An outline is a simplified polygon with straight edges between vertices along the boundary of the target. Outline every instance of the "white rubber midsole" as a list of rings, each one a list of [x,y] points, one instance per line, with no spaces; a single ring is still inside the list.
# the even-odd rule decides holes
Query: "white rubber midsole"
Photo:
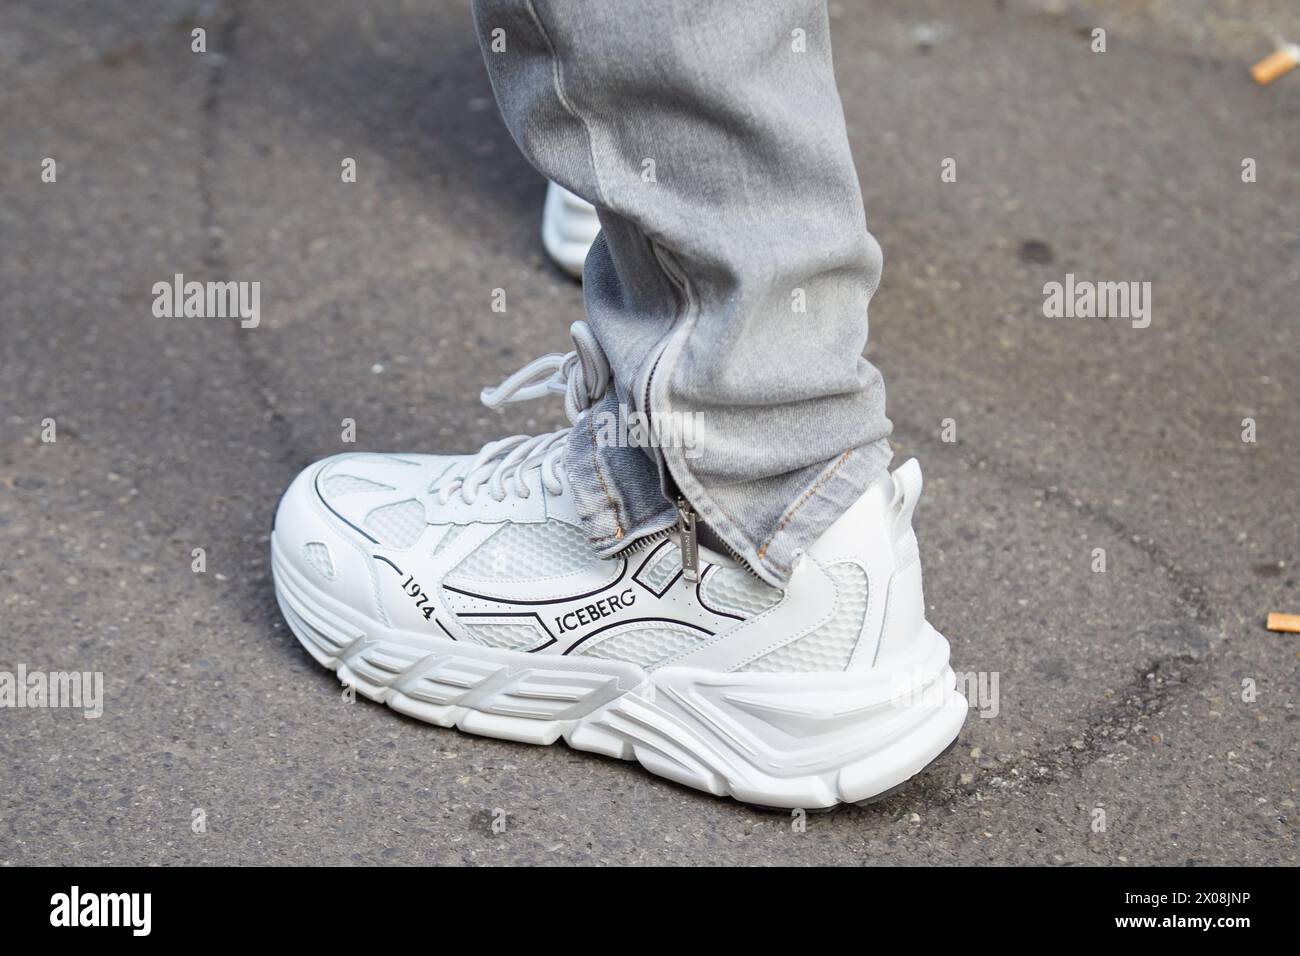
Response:
[[[826,673],[716,672],[670,666],[649,672],[634,664],[595,658],[509,651],[388,627],[325,594],[285,561],[273,532],[272,565],[277,598],[291,630],[313,657],[366,697],[433,724],[521,742],[548,744],[562,738],[576,748],[637,761],[656,774],[709,792],[769,806],[815,808],[865,800],[905,782],[955,740],[969,708],[948,665],[948,643],[927,624],[904,668]]]

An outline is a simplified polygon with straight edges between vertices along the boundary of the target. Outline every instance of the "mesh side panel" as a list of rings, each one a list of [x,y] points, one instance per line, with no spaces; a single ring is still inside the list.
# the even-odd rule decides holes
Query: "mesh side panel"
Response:
[[[415,498],[375,508],[365,518],[364,525],[378,540],[380,544],[388,547],[403,548],[411,547],[427,527],[424,506]]]
[[[581,571],[600,563],[581,531],[563,522],[551,521],[541,524],[506,524],[455,568],[453,574],[489,580],[525,580]]]
[[[542,643],[547,639],[547,635],[534,623],[468,623],[462,619],[460,623],[464,626],[470,637],[477,643],[492,647],[510,649],[522,649]]]
[[[373,492],[394,490],[390,486],[352,475],[334,474],[327,477],[322,484],[322,489],[327,498],[331,498],[340,495],[361,492]]]
[[[435,546],[431,553],[431,557],[437,556],[443,549],[449,545],[459,536],[463,529],[461,526],[452,526],[448,530]]]
[[[328,580],[333,580],[335,576],[335,571],[328,546],[322,542],[307,542],[303,547],[304,558],[311,567],[324,578]]]
[[[701,586],[701,593],[705,603],[714,609],[748,618],[773,606],[781,600],[783,592],[765,583],[742,569],[736,568],[721,568],[710,573]]]
[[[702,633],[683,628],[665,627],[645,627],[616,634],[582,646],[576,653],[585,656],[629,662],[651,669],[663,661],[706,640],[707,636]]]
[[[843,671],[848,664],[862,629],[867,605],[867,581],[865,573],[857,564],[842,563],[828,567],[827,572],[836,584],[837,604],[831,620],[812,632],[755,660],[740,670],[774,672],[814,672]]]
[[[663,547],[647,566],[637,574],[637,578],[647,586],[658,593],[662,592],[680,568],[681,564],[679,549],[675,543],[670,543]]]

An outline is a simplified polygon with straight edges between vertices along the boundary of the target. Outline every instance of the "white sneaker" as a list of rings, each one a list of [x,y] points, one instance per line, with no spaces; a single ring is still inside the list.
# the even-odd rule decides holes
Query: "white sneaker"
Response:
[[[547,252],[560,268],[574,277],[581,279],[586,256],[600,228],[595,207],[556,183],[550,181],[543,210],[542,237]]]
[[[573,747],[639,762],[653,772],[707,792],[767,806],[817,808],[872,799],[912,777],[955,741],[968,709],[949,666],[949,643],[924,620],[920,564],[910,518],[921,491],[921,471],[913,459],[877,483],[798,560],[786,589],[773,589],[735,561],[697,545],[689,517],[676,530],[639,542],[613,560],[595,557],[580,529],[562,459],[568,428],[549,435],[504,439],[471,456],[344,454],[316,463],[297,476],[279,505],[271,537],[276,596],[290,628],[314,658],[362,694],[418,719],[483,735],[545,745],[562,737]],[[541,358],[483,398],[490,405],[572,387],[580,366],[571,353]]]

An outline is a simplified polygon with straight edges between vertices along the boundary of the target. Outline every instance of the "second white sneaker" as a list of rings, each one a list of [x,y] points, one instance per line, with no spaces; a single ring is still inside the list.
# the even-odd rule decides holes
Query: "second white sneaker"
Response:
[[[581,279],[586,256],[600,228],[595,206],[555,183],[549,182],[543,211],[542,234],[544,247],[559,267],[572,276]]]

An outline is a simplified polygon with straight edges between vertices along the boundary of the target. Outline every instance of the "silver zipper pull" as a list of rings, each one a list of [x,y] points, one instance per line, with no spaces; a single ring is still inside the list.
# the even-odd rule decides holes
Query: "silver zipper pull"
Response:
[[[684,498],[679,497],[676,502],[678,521],[677,527],[679,538],[683,576],[688,581],[695,582],[699,581],[699,555],[696,525],[697,516],[695,512]]]

